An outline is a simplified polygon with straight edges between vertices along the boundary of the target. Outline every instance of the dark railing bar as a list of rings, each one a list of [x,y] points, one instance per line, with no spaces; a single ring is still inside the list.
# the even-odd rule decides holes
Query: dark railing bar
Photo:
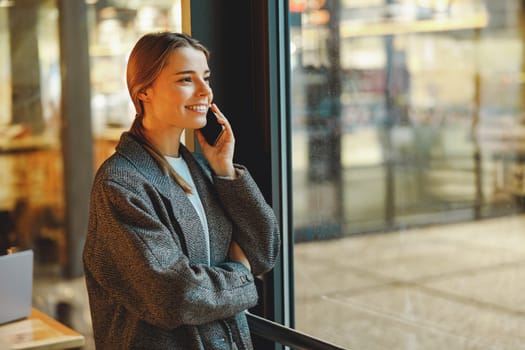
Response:
[[[334,345],[311,336],[296,330],[247,312],[247,317],[250,329],[252,333],[268,340],[273,341],[279,344],[291,347],[297,350],[347,350],[347,349]]]

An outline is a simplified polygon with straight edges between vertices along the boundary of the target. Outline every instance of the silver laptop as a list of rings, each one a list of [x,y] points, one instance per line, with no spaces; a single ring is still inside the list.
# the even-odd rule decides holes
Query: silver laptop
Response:
[[[0,256],[0,324],[13,321],[30,316],[32,305],[33,260],[33,250],[25,250],[14,253]]]

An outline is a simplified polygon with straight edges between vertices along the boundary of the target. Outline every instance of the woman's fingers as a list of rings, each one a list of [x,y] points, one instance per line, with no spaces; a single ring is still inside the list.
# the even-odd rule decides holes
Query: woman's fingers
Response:
[[[215,103],[211,104],[212,111],[217,118],[218,123],[219,123],[226,129],[228,136],[225,141],[234,140],[233,131],[231,127],[231,125],[228,120],[220,110]],[[221,139],[224,136],[226,135],[221,135]]]

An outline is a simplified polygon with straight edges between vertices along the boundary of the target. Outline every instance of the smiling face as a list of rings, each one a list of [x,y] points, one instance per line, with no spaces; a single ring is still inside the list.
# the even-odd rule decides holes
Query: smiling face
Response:
[[[197,129],[203,127],[206,123],[206,113],[213,98],[213,93],[209,84],[210,72],[206,56],[202,51],[189,47],[180,47],[171,52],[165,66],[152,84],[138,95],[144,106],[144,124],[149,130],[170,129]]]

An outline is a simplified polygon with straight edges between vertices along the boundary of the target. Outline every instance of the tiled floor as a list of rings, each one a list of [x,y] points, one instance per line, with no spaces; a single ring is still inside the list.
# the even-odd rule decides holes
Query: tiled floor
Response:
[[[525,261],[525,216],[514,216],[488,220],[383,234],[359,236],[337,240],[295,245],[296,328],[351,349],[425,350],[502,349],[514,350],[525,349]]]
[[[380,234],[372,234],[319,242],[299,243],[295,248],[296,328],[350,349],[369,350],[468,350],[514,350],[525,349],[525,234],[525,215]],[[93,349],[90,321],[84,282],[82,278],[67,281],[47,277],[41,272],[34,285],[34,303],[42,311],[61,319],[86,336],[87,343],[84,349]],[[56,306],[65,304],[70,307],[64,309]]]

